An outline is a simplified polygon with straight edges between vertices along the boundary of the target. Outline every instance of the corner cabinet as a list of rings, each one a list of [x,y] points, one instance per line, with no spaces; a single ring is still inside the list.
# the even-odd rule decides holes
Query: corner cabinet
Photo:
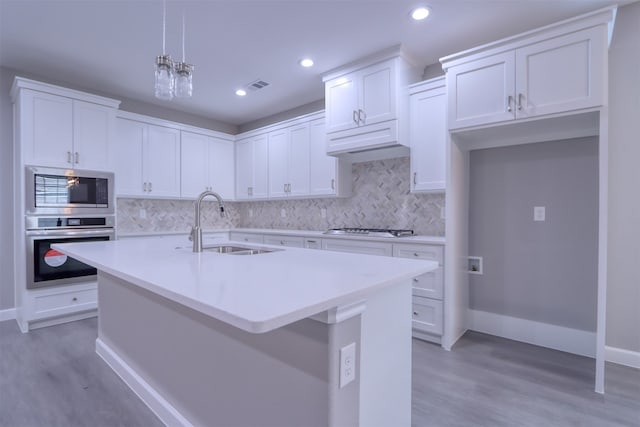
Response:
[[[113,143],[113,148],[110,152],[109,161],[116,175],[116,194],[120,196],[169,198],[180,197],[180,130],[159,126],[122,117],[117,117],[116,122],[116,137]]]
[[[22,163],[32,165],[76,169],[108,170],[107,158],[114,131],[115,112],[119,104],[118,101],[53,86],[17,77],[12,88],[21,121],[19,125]]]
[[[180,181],[181,189],[180,193],[182,198],[195,199],[202,191],[214,191],[218,193],[226,200],[234,200],[234,144],[233,139],[185,131],[181,131],[181,177]]]
[[[446,188],[446,161],[447,119],[446,115],[447,105],[445,77],[428,80],[409,87],[410,98],[409,137],[411,148],[410,158],[411,170],[411,192],[444,192]]]
[[[383,148],[393,145],[409,145],[405,140],[407,127],[406,116],[408,105],[407,85],[415,80],[417,74],[397,48],[392,54],[386,53],[378,57],[361,61],[354,66],[348,66],[331,72],[324,77],[325,91],[327,146],[327,153],[332,155],[377,148]]]
[[[555,32],[537,34],[486,50],[481,48],[476,52],[446,57],[441,60],[447,75],[449,130],[543,116],[570,111],[599,107],[603,104],[606,91],[607,25],[598,25],[577,31],[567,28],[565,34]]]

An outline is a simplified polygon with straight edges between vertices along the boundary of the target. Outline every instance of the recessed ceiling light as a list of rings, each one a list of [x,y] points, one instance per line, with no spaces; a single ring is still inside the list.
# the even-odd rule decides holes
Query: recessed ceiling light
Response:
[[[422,20],[428,17],[430,13],[430,10],[426,7],[421,7],[414,9],[411,13],[411,17],[415,20]]]
[[[314,64],[313,60],[309,58],[305,58],[301,60],[299,62],[301,66],[307,68],[313,66]]]
[[[243,89],[239,89],[234,93],[238,96],[242,96],[241,97],[246,95],[248,93]]]

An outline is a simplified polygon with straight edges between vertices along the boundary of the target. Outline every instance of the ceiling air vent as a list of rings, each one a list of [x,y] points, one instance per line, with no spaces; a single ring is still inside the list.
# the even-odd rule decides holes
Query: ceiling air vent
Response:
[[[255,81],[248,84],[247,87],[249,90],[254,91],[261,89],[269,85],[269,83],[259,79]]]

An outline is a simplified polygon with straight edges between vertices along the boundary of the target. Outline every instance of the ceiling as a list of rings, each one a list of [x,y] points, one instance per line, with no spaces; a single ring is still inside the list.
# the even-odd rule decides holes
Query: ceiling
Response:
[[[331,69],[397,44],[402,44],[405,50],[421,67],[435,63],[443,56],[612,4],[625,4],[633,1],[587,0],[324,0],[268,1],[221,0],[215,1],[167,0],[166,50],[175,59],[181,59],[181,29],[183,12],[186,20],[186,61],[195,64],[193,98],[161,102],[153,97],[154,58],[162,53],[162,24],[163,4],[162,0],[48,0],[44,1],[0,0],[0,66],[31,74],[45,76],[52,81],[67,83],[73,87],[153,104],[235,125],[243,124],[322,99],[324,95],[322,75]],[[242,98],[235,95],[235,89],[260,78],[271,85]],[[428,4],[432,12],[429,18],[420,22],[411,20],[409,14],[414,6]],[[297,61],[306,56],[313,58],[316,65],[308,70],[299,66]]]

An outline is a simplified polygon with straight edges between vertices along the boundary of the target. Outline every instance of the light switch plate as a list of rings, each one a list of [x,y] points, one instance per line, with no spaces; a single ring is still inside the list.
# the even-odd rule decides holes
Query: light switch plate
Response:
[[[534,221],[545,221],[546,217],[546,210],[544,206],[535,206],[534,209]]]

